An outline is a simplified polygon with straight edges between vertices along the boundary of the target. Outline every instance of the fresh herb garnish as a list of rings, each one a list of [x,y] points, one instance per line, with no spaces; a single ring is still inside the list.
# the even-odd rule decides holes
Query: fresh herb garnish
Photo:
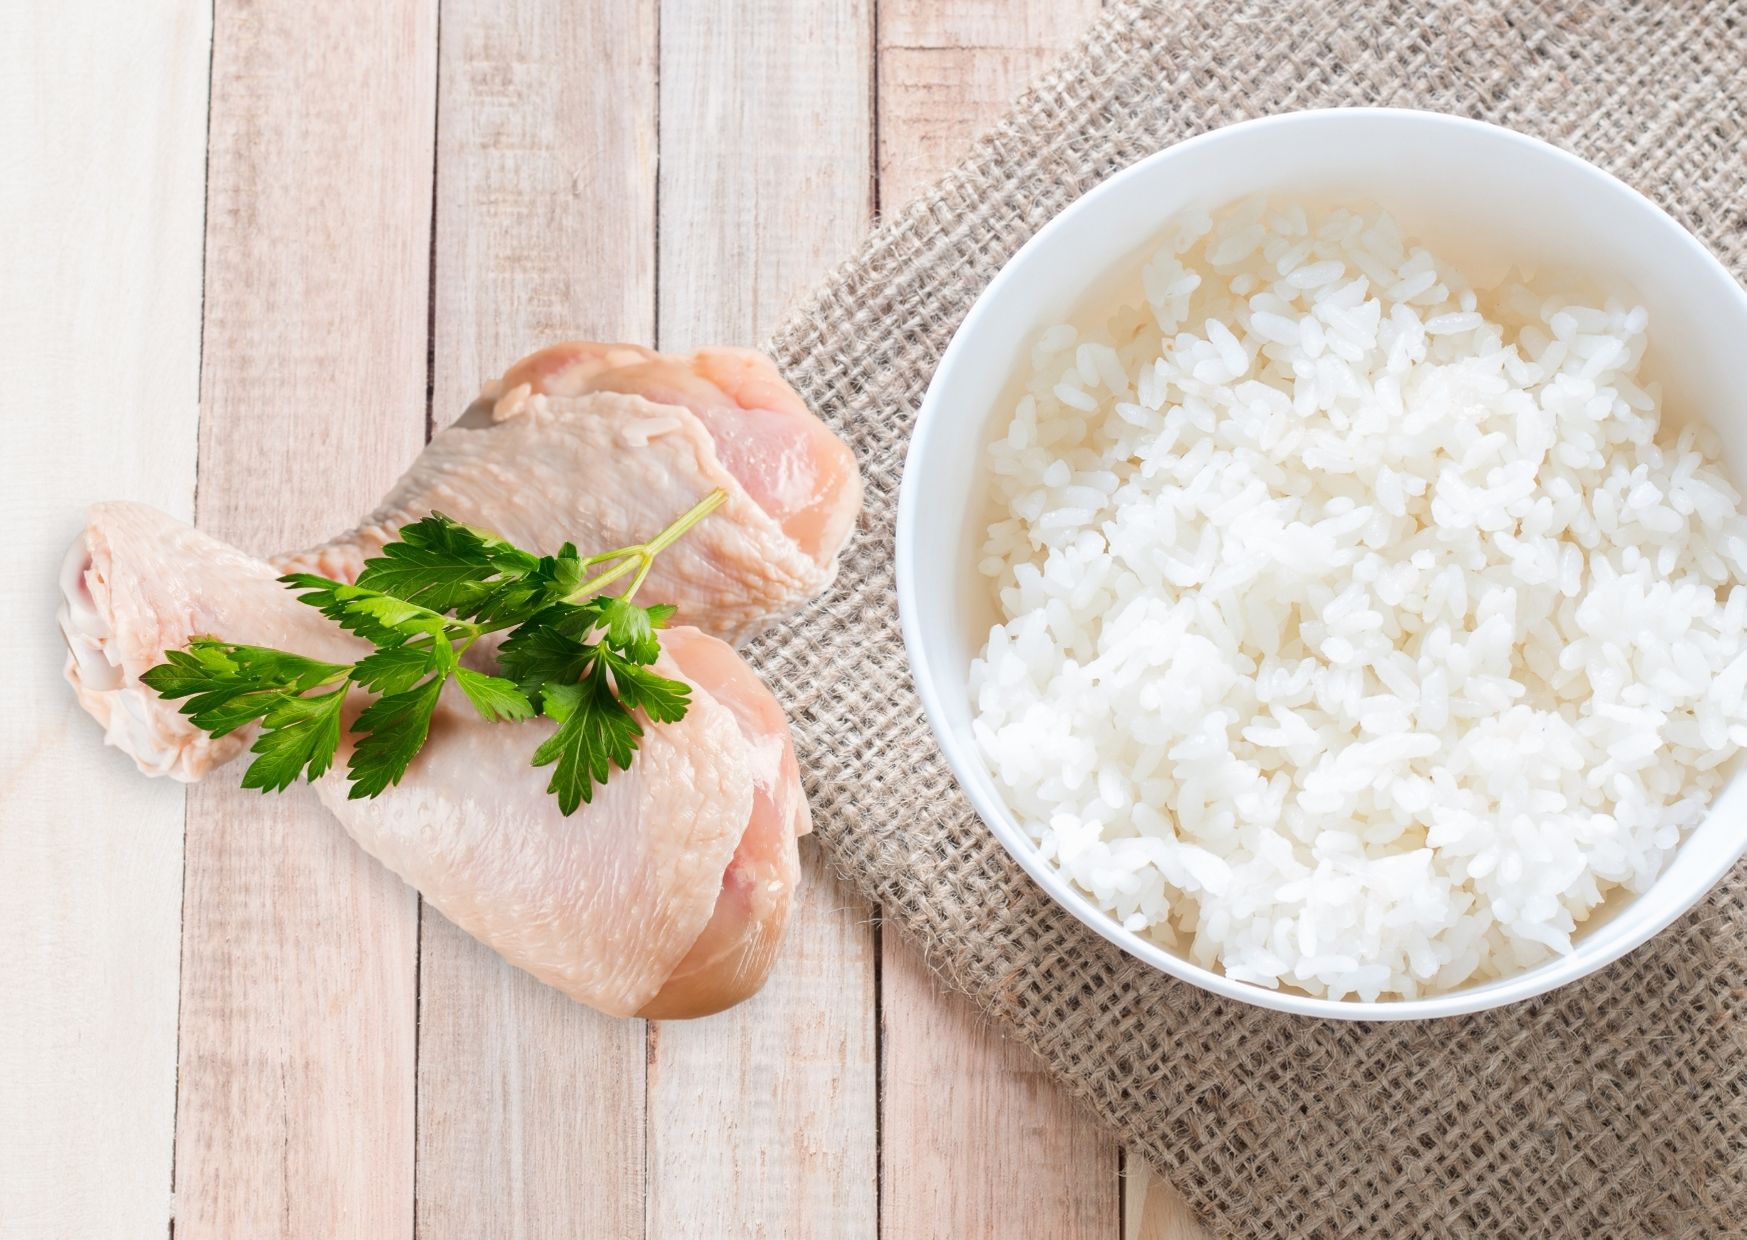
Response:
[[[348,763],[351,798],[369,798],[398,783],[425,743],[440,691],[452,679],[486,722],[520,721],[541,713],[559,727],[533,754],[532,765],[554,767],[548,787],[566,816],[588,801],[614,768],[628,769],[644,731],[634,711],[657,723],[677,722],[689,708],[690,686],[651,670],[660,652],[659,631],[674,614],[671,605],[640,606],[632,601],[657,555],[722,502],[724,493],[716,490],[648,542],[587,557],[567,542],[555,555],[539,556],[437,514],[408,525],[365,564],[355,585],[300,572],[280,578],[301,600],[376,648],[349,666],[200,635],[144,674],[142,681],[165,699],[186,699],[179,709],[199,728],[217,738],[258,720],[263,724],[242,786],[278,792],[306,773],[313,780],[331,767],[340,743],[342,708],[353,686],[378,695],[350,726],[357,739]],[[461,658],[482,636],[506,630],[495,675],[461,666]],[[629,585],[617,595],[599,593],[633,572]]]

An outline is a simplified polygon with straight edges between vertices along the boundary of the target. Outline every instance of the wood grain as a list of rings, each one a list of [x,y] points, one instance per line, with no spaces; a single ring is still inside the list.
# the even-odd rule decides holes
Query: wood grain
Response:
[[[363,513],[418,451],[423,430],[436,13],[426,0],[342,7],[283,0],[221,0],[216,7],[212,71],[198,517],[207,530],[260,554],[311,542]],[[357,849],[305,789],[266,799],[221,776],[190,791],[187,829],[176,1170],[177,1240],[268,1236],[388,1237],[412,1232],[416,905],[412,891]]]
[[[879,165],[881,210],[897,209],[966,154],[972,141],[1010,108],[1027,85],[1084,34],[1101,8],[1097,0],[884,0],[879,9]]]
[[[0,717],[0,1099],[0,1234],[11,1240],[117,1240],[166,1235],[170,1217],[184,796],[180,785],[144,780],[125,757],[102,746],[100,729],[79,710],[60,675],[66,652],[54,623],[59,560],[80,529],[84,504],[126,495],[188,519],[192,512],[198,399],[203,166],[210,20],[204,3],[141,6],[121,1],[72,7],[0,6],[0,45],[10,56],[0,81],[0,382],[14,397],[0,510],[9,546],[0,588],[0,611],[16,620],[8,641],[7,710]]]
[[[1020,1234],[1113,1237],[1123,1231],[1118,1206],[1118,1149],[1047,1077],[1029,1052],[1006,1042],[962,998],[942,992],[908,945],[889,933],[883,939],[882,1233],[887,1237]],[[1000,116],[1029,81],[1081,35],[1099,8],[1095,0],[970,0],[945,6],[928,0],[884,0],[878,33],[879,181],[881,210],[896,210],[964,154],[975,137]],[[1165,1231],[1148,1240],[1175,1240]]]
[[[459,414],[484,381],[536,346],[573,337],[648,340],[654,332],[655,10],[651,2],[446,0],[442,11],[435,262],[433,422],[440,426]],[[417,1207],[419,1240],[641,1235],[643,1226],[645,1048],[642,1022],[611,1020],[534,981],[426,907],[422,918]]]
[[[792,296],[815,282],[864,233],[872,207],[870,0],[761,0],[743,5],[701,0],[664,0],[661,18],[660,348],[677,351],[711,343],[755,344],[775,325]],[[869,1237],[877,1230],[877,1092],[874,938],[870,908],[832,882],[809,840],[803,842],[803,879],[780,964],[757,998],[710,1021],[654,1023],[650,1031],[649,1123],[649,1236],[736,1236]]]
[[[943,996],[906,945],[886,935],[883,977],[885,1088],[882,1137],[888,1184],[886,1218],[890,1235],[925,1235],[935,1200],[963,1211],[964,1234],[998,1233],[1007,1225],[1033,1234],[1043,1218],[1046,1234],[1122,1235],[1127,1240],[1200,1240],[1205,1234],[1175,1190],[1136,1154],[1127,1155],[1120,1221],[1113,1218],[1118,1193],[1103,1191],[1119,1160],[1114,1144],[1055,1087],[1039,1080],[1030,1054],[1003,1041],[956,996]],[[957,0],[950,6],[926,0],[884,0],[879,13],[879,185],[882,210],[896,210],[962,156],[977,136],[1002,115],[1030,82],[1081,37],[1101,7],[1096,0]],[[954,1169],[955,1190],[930,1158],[928,1141],[986,1150],[987,1166]],[[1023,1133],[1035,1133],[1044,1149],[1064,1152],[1026,1164],[1020,1180],[1011,1180]],[[925,1014],[943,1003],[951,1037],[929,1029]],[[947,1107],[929,1101],[926,1082],[950,1081]],[[992,1144],[979,1137],[985,1130],[1012,1134]],[[1010,1182],[1024,1187],[1016,1199],[1004,1191]],[[899,1197],[898,1179],[910,1181],[909,1194]]]
[[[1211,1240],[1211,1234],[1199,1221],[1184,1198],[1134,1150],[1125,1151],[1123,1175],[1123,1237],[1127,1240]]]
[[[1039,1236],[1109,1240],[1119,1234],[1117,1146],[1046,1074],[1035,1055],[1007,1041],[961,996],[944,991],[910,946],[891,931],[884,935],[882,1011],[882,1237],[886,1240],[919,1240],[940,1236]]]
[[[657,0],[443,0],[436,194],[433,421],[439,427],[459,415],[484,382],[541,345],[571,338],[651,340],[655,321]]]
[[[452,419],[483,380],[527,348],[569,335],[654,340],[667,349],[758,341],[792,298],[854,247],[874,206],[897,208],[951,162],[1094,17],[1094,0],[441,0],[413,0],[346,8],[260,0],[93,4],[0,11],[0,227],[0,374],[12,392],[72,392],[77,418],[14,418],[19,483],[0,492],[0,517],[22,532],[24,571],[0,585],[0,606],[47,616],[55,564],[87,499],[144,498],[263,554],[313,540],[351,522],[415,454],[431,421]],[[356,848],[303,790],[268,800],[214,780],[185,797],[107,752],[58,681],[58,640],[49,625],[23,636],[27,731],[0,737],[0,936],[23,947],[0,960],[0,1236],[163,1236],[173,1208],[177,1237],[940,1236],[1007,1235],[1182,1240],[1203,1236],[1165,1180],[1117,1150],[1033,1064],[934,980],[895,934],[875,936],[872,910],[838,890],[805,844],[805,887],[782,965],[757,1000],[702,1024],[610,1022],[540,986],[455,929]],[[211,50],[210,170],[201,193]]]

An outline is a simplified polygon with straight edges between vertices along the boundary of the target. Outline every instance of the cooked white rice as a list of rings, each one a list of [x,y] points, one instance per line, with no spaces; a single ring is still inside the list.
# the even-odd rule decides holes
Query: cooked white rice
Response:
[[[1032,349],[1029,386],[991,452],[996,514],[981,558],[1003,615],[972,671],[976,738],[1008,801],[1045,856],[1123,925],[1234,978],[1334,997],[1414,996],[1512,972],[1570,948],[1574,931],[1615,890],[1643,891],[1723,781],[1719,769],[1747,740],[1747,528],[1705,433],[1662,425],[1656,389],[1641,375],[1648,316],[1628,301],[1509,286],[1481,294],[1382,215],[1252,202],[1219,219],[1175,219],[1129,305],[1044,331]]]

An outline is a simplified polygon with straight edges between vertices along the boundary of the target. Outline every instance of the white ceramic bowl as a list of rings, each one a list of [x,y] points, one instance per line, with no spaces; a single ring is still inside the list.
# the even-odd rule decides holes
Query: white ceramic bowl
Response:
[[[920,411],[905,467],[897,518],[897,585],[903,630],[917,688],[943,751],[976,809],[1007,850],[1059,904],[1107,939],[1162,971],[1220,994],[1278,1010],[1343,1019],[1420,1019],[1475,1011],[1530,997],[1592,972],[1639,945],[1697,902],[1747,849],[1747,778],[1734,777],[1649,890],[1593,917],[1572,952],[1514,976],[1417,1000],[1347,1001],[1269,990],[1204,969],[1125,930],[1043,860],[1002,799],[971,737],[968,669],[996,615],[986,582],[976,571],[977,549],[987,524],[984,449],[1011,411],[1024,354],[1039,329],[1059,321],[1147,251],[1172,213],[1193,205],[1210,209],[1258,193],[1384,206],[1414,235],[1453,257],[1478,281],[1510,262],[1578,273],[1635,291],[1650,311],[1653,367],[1671,405],[1709,420],[1724,442],[1727,468],[1738,482],[1747,475],[1747,295],[1710,252],[1641,194],[1570,154],[1506,129],[1431,113],[1378,109],[1293,113],[1232,126],[1175,145],[1109,178],[1058,215],[1010,260],[971,309],[939,365]]]

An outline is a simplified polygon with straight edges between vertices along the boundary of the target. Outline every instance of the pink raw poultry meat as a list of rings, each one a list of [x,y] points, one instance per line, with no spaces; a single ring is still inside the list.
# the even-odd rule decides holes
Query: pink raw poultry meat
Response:
[[[809,823],[782,708],[729,646],[692,628],[667,631],[658,670],[693,685],[693,706],[679,723],[649,726],[630,770],[616,773],[587,806],[565,819],[528,757],[554,725],[538,718],[519,725],[485,724],[468,705],[444,695],[426,748],[400,783],[373,800],[348,800],[340,766],[316,782],[318,794],[360,844],[420,890],[430,903],[509,960],[578,1000],[616,1015],[696,1016],[719,1010],[757,991],[773,962],[798,871],[796,837]],[[150,508],[126,503],[96,506],[64,570],[62,623],[70,649],[67,673],[83,705],[145,770],[194,780],[241,751],[253,729],[213,741],[138,682],[140,673],[199,633],[348,662],[369,650],[274,581],[277,570]]]
[[[312,608],[298,603],[270,566],[146,505],[110,502],[89,508],[86,528],[70,549],[62,568],[60,624],[70,650],[65,672],[82,707],[105,727],[106,741],[132,756],[143,772],[194,782],[244,752],[256,732],[252,728],[213,740],[140,682],[142,674],[195,635],[213,634],[238,643],[268,646],[330,661],[352,662],[371,648],[333,625]]]
[[[80,567],[89,554],[109,566],[97,575],[104,603],[122,609],[179,606],[171,616],[139,615],[126,635],[136,649],[110,643],[113,667],[87,666],[80,701],[147,772],[193,781],[242,752],[252,732],[212,741],[177,715],[146,711],[138,676],[180,643],[165,634],[210,632],[323,657],[321,646],[300,647],[271,627],[283,621],[311,643],[347,640],[300,610],[284,614],[261,600],[284,589],[271,580],[280,572],[312,571],[344,581],[355,581],[364,561],[410,522],[437,510],[530,549],[551,553],[567,539],[593,552],[638,542],[717,487],[728,493],[724,504],[656,560],[643,596],[678,606],[676,618],[736,644],[828,586],[862,499],[853,457],[759,353],[718,348],[677,359],[634,345],[573,342],[545,349],[517,362],[454,426],[436,436],[375,513],[347,535],[307,552],[280,556],[269,566],[157,514],[129,505],[97,505],[87,533],[69,552],[65,591],[74,617],[92,619]],[[165,563],[185,564],[189,539],[210,545],[218,559],[198,599],[175,599],[154,589]],[[93,638],[69,629],[68,642],[83,667]],[[105,543],[112,533],[126,541],[119,554]],[[167,531],[160,545],[142,527]],[[127,692],[93,694],[96,683]]]
[[[707,349],[686,358],[664,356],[638,346],[576,342],[544,349],[513,365],[453,426],[437,434],[379,507],[352,532],[310,551],[280,557],[274,563],[284,571],[311,571],[346,581],[402,526],[434,511],[492,532],[530,550],[551,553],[566,539],[592,552],[634,543],[718,487],[728,492],[727,503],[658,560],[646,585],[647,597],[677,605],[678,619],[737,644],[801,606],[829,585],[861,504],[861,483],[850,450],[812,414],[766,358],[747,350]]]

